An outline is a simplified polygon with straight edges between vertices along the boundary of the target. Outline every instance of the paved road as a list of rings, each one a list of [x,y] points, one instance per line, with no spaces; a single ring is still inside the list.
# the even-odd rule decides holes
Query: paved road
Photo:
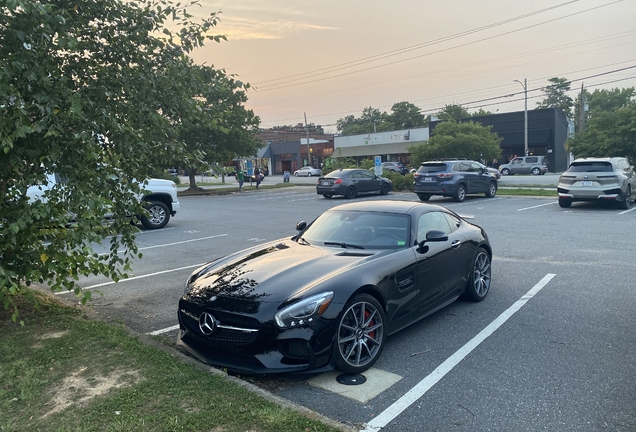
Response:
[[[636,334],[636,292],[634,283],[633,234],[636,230],[636,205],[631,212],[589,203],[576,203],[569,209],[560,209],[555,199],[511,197],[490,199],[470,196],[463,204],[437,197],[430,199],[461,214],[471,214],[487,231],[494,249],[492,290],[485,301],[478,304],[459,301],[388,339],[387,346],[361,391],[343,394],[335,384],[334,374],[245,378],[275,393],[339,421],[367,430],[398,431],[600,431],[636,431]],[[310,221],[322,211],[348,201],[339,197],[327,201],[307,187],[253,191],[220,196],[182,196],[182,210],[164,230],[142,232],[137,239],[144,258],[134,264],[134,278],[113,285],[99,276],[82,281],[83,286],[104,292],[94,302],[95,310],[103,316],[122,321],[141,333],[160,331],[168,344],[174,342],[177,304],[187,276],[198,264],[251,245],[293,235],[296,221]],[[386,199],[418,200],[414,193],[391,193]],[[376,200],[384,198],[372,196],[357,200]]]

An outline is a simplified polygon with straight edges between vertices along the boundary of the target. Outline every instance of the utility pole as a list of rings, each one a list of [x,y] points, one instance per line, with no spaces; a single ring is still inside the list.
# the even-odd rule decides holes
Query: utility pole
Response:
[[[524,121],[524,155],[527,156],[528,154],[528,116],[527,103],[528,99],[527,94],[527,79],[524,79],[524,83],[518,80],[513,80],[523,86],[525,95]]]
[[[311,166],[312,166],[311,159],[311,154],[309,142],[309,130],[308,126],[306,113],[304,113],[305,124],[306,132],[307,145],[308,161],[308,165]]]
[[[584,132],[585,128],[585,112],[584,91],[584,83],[581,84],[580,103],[580,116],[579,133],[580,133]]]

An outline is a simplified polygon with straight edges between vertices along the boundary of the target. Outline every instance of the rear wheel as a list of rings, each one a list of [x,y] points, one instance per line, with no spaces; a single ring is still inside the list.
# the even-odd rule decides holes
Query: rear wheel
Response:
[[[535,168],[532,169],[532,174],[536,176],[540,175],[541,174],[541,170],[540,169],[535,167]]]
[[[505,176],[507,176],[511,173],[510,172],[508,168],[505,168],[501,170],[501,174]]]
[[[349,187],[348,187],[345,193],[345,198],[350,199],[355,198],[357,194],[355,187],[351,186]]]
[[[494,182],[490,182],[488,189],[485,193],[485,196],[489,198],[491,198],[495,197],[497,190],[497,184]]]
[[[560,198],[559,201],[559,206],[563,208],[568,208],[571,206],[572,202],[571,200],[565,199]]]
[[[424,202],[428,201],[430,199],[431,195],[425,194],[418,194],[419,199]]]
[[[323,197],[328,199],[332,198],[333,194],[323,194]]]
[[[631,204],[631,188],[628,187],[627,191],[626,192],[623,197],[622,201],[619,202],[619,208],[622,209],[629,209]]]
[[[346,305],[338,326],[338,331],[335,342],[336,360],[336,367],[343,372],[353,374],[363,372],[372,367],[379,357],[384,347],[386,337],[385,326],[386,318],[382,307],[374,297],[366,294],[361,294],[352,298]]]
[[[380,191],[380,195],[387,195],[389,192],[389,186],[387,183],[383,183],[381,186]]]
[[[466,196],[466,189],[464,185],[460,183],[457,187],[456,195],[452,198],[457,202],[463,202]]]
[[[153,201],[149,203],[147,208],[148,216],[142,214],[141,221],[145,228],[150,229],[156,229],[163,228],[168,222],[170,218],[170,212],[166,204],[162,202],[157,201]]]
[[[472,271],[466,289],[466,295],[470,300],[478,302],[483,300],[488,293],[491,281],[491,260],[489,254],[485,249],[480,247],[477,251],[473,263]]]

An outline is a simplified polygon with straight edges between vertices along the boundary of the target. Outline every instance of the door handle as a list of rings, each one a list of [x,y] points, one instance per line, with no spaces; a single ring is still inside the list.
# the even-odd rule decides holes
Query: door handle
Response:
[[[456,249],[460,247],[461,246],[461,242],[458,240],[456,240],[452,242],[451,247],[454,249]]]

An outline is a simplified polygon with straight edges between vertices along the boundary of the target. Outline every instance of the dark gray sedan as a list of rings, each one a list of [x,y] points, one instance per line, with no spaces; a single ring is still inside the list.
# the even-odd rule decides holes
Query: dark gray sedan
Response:
[[[335,195],[342,195],[350,199],[355,197],[361,193],[378,193],[381,195],[385,195],[392,191],[393,187],[391,180],[377,175],[367,170],[361,169],[340,169],[329,173],[325,176],[318,179],[316,186],[317,193],[329,199]]]

